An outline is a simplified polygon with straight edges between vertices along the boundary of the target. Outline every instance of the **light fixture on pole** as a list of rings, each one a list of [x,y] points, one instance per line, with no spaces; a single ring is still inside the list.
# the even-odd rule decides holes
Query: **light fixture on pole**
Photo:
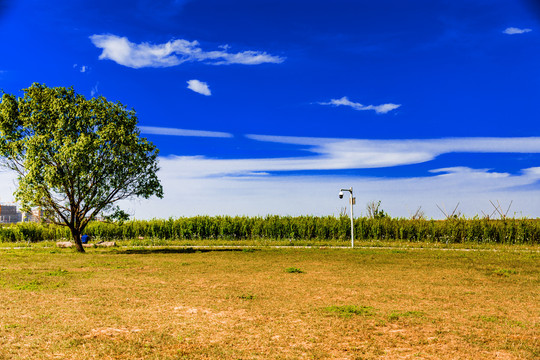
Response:
[[[354,248],[354,224],[353,205],[355,205],[356,200],[353,196],[353,189],[352,187],[349,189],[340,189],[339,196],[340,199],[342,199],[344,195],[343,191],[346,191],[350,193],[349,204],[350,202],[350,208],[351,228],[351,247]]]

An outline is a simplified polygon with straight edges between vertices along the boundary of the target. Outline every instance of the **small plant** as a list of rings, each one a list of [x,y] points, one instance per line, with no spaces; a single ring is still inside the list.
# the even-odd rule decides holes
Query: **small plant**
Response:
[[[68,274],[68,271],[66,270],[60,269],[47,273],[48,276],[64,276]]]
[[[495,316],[485,316],[481,315],[477,317],[479,318],[478,319],[485,322],[497,322],[498,320],[499,319]]]
[[[342,306],[331,306],[323,308],[323,311],[335,314],[336,315],[346,317],[350,317],[354,315],[371,316],[375,314],[374,308],[370,307],[363,306],[347,305]]]
[[[290,267],[284,270],[288,273],[304,273],[304,271],[302,271],[302,270],[295,267]]]
[[[239,296],[240,299],[245,300],[254,300],[256,297],[256,295],[250,294],[243,294]]]
[[[493,274],[499,276],[505,277],[509,277],[510,275],[518,273],[516,272],[518,271],[511,269],[498,269],[493,271]]]
[[[243,252],[247,253],[251,253],[255,252],[255,249],[251,248],[246,248],[242,250]]]

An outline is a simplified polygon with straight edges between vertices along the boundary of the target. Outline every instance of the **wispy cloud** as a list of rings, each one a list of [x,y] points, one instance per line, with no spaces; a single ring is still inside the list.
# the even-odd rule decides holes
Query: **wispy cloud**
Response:
[[[540,196],[540,187],[535,185],[540,181],[540,168],[523,169],[521,174],[513,175],[508,173],[460,166],[445,168],[434,168],[431,175],[415,177],[387,178],[352,176],[324,176],[313,174],[280,176],[283,171],[329,170],[386,167],[431,161],[439,155],[453,152],[486,153],[540,153],[540,137],[518,138],[476,138],[381,140],[343,139],[248,135],[249,140],[303,145],[311,155],[293,158],[241,159],[213,159],[202,156],[169,156],[160,159],[160,174],[166,195],[165,200],[132,205],[137,216],[146,218],[176,216],[188,216],[200,214],[219,215],[313,214],[318,215],[338,214],[343,203],[337,199],[338,188],[353,186],[360,204],[373,200],[382,200],[384,209],[393,216],[410,216],[420,205],[429,217],[442,217],[436,205],[454,207],[458,201],[464,214],[473,216],[491,208],[489,200],[499,200],[504,203],[513,202],[513,206],[526,217],[540,212],[540,204],[533,200]],[[362,211],[361,205],[357,210],[358,216]]]
[[[98,94],[99,90],[98,88],[99,86],[99,82],[97,82],[92,88],[90,92],[91,96],[92,97],[93,97]]]
[[[364,205],[371,200],[381,200],[384,210],[394,216],[408,217],[421,205],[427,216],[436,218],[442,216],[436,205],[453,207],[460,201],[460,210],[469,217],[492,209],[489,200],[498,200],[506,204],[513,200],[512,211],[521,211],[528,216],[540,213],[540,203],[534,200],[540,196],[540,188],[521,191],[511,191],[507,189],[523,187],[534,184],[540,179],[540,174],[532,169],[526,169],[520,174],[494,173],[479,169],[463,168],[449,170],[425,177],[390,178],[330,176],[286,176],[208,177],[200,178],[184,176],[191,171],[180,158],[161,158],[160,164],[161,169],[159,175],[164,187],[165,198],[129,204],[138,218],[166,218],[171,216],[189,216],[202,214],[215,215],[263,215],[271,214],[294,215],[338,215],[341,207],[346,206],[346,202],[339,200],[337,194],[340,188],[353,186],[357,198],[356,215],[365,214]]]
[[[311,138],[255,135],[246,135],[250,139],[259,141],[283,143],[308,146],[307,151],[313,155],[299,157],[254,159],[213,159],[202,156],[169,156],[169,160],[181,164],[182,169],[190,169],[184,173],[186,177],[204,177],[247,176],[254,173],[297,171],[380,168],[423,163],[430,161],[443,154],[459,152],[464,153],[540,153],[540,137],[518,138],[465,138],[417,140],[413,139],[399,140],[371,140],[349,139]]]
[[[339,144],[343,146],[361,150],[383,148],[383,150],[394,150],[403,151],[409,149],[428,151],[437,154],[452,152],[490,153],[540,153],[540,137],[473,137],[451,138],[427,139],[372,140],[362,139],[353,139],[306,137],[282,136],[248,134],[247,137],[253,140],[286,144],[309,145],[315,148]]]
[[[91,69],[88,66],[84,65],[79,66],[78,64],[74,64],[73,67],[75,69],[82,73],[88,72]]]
[[[354,109],[359,111],[366,110],[372,110],[379,114],[384,114],[396,109],[400,107],[400,104],[394,104],[390,103],[378,105],[364,105],[360,103],[353,102],[348,99],[349,98],[345,96],[340,99],[333,99],[328,102],[319,102],[320,105],[343,106],[348,106]]]
[[[280,176],[268,171],[303,169],[342,169],[370,166],[373,162],[386,165],[425,161],[440,154],[456,152],[523,153],[540,153],[540,137],[518,138],[476,138],[384,140],[340,139],[249,135],[251,140],[306,145],[313,155],[301,158],[251,159],[211,159],[203,157],[184,157],[172,156],[160,158],[160,170],[158,174],[164,188],[165,198],[124,202],[122,206],[135,214],[135,218],[163,218],[204,214],[211,215],[263,215],[270,214],[293,215],[338,215],[341,207],[347,205],[336,196],[340,188],[353,186],[357,200],[356,215],[361,217],[364,204],[371,200],[381,200],[385,211],[394,216],[409,217],[420,205],[428,217],[440,218],[442,215],[436,205],[453,207],[460,201],[459,208],[467,217],[493,210],[489,200],[497,200],[507,205],[513,200],[511,212],[517,211],[517,216],[539,216],[540,204],[537,200],[540,195],[540,167],[527,168],[516,174],[459,166],[433,169],[430,176],[390,178],[351,176],[332,176],[306,175]],[[233,135],[225,133],[167,128],[141,127],[144,133],[186,136],[206,136],[229,137]],[[0,172],[0,193],[0,201],[12,201],[16,178],[14,173]]]
[[[508,27],[502,32],[509,35],[522,34],[527,33],[532,31],[532,29],[526,28],[521,29],[521,28],[512,27]]]
[[[211,92],[206,82],[202,82],[198,80],[194,79],[192,80],[187,81],[188,85],[187,88],[195,92],[206,96],[210,96]]]
[[[181,39],[173,40],[163,44],[152,44],[144,42],[139,44],[130,42],[126,37],[122,37],[110,34],[94,35],[90,36],[91,41],[97,47],[103,50],[98,59],[109,59],[121,65],[133,68],[154,67],[167,67],[176,66],[186,62],[202,62],[214,65],[227,65],[232,64],[255,65],[266,63],[281,63],[286,59],[283,57],[271,55],[265,52],[248,50],[236,53],[230,53],[228,47],[222,47],[218,50],[208,51],[203,50],[197,41],[190,41]]]
[[[139,126],[139,128],[143,134],[164,135],[175,136],[198,137],[224,138],[231,138],[234,136],[232,134],[224,132],[209,131],[197,130],[192,130],[175,128],[159,127],[143,126]]]

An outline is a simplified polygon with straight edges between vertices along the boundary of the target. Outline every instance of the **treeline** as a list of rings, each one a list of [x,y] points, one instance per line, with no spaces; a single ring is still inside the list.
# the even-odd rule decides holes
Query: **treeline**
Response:
[[[201,239],[254,240],[259,239],[274,240],[341,240],[346,241],[350,239],[350,219],[346,217],[284,216],[251,217],[241,216],[233,217],[229,216],[198,216],[164,220],[138,220],[121,223],[103,222],[91,222],[85,232],[95,240],[128,240],[146,238],[166,240]],[[517,243],[540,244],[540,219],[510,219],[498,220],[478,219],[418,220],[384,217],[379,219],[367,218],[355,218],[355,238],[365,240],[377,239],[384,240],[421,241],[455,243],[467,242],[512,244]],[[0,228],[0,241],[6,242],[23,241],[34,242],[46,240],[70,239],[70,234],[67,228],[48,224],[22,223],[14,225],[5,225]]]

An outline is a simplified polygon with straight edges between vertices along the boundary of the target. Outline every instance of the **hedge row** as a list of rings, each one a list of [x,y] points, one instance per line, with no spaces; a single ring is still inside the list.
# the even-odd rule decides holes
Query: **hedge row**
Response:
[[[120,240],[136,239],[140,237],[166,240],[175,239],[229,239],[233,240],[250,239],[329,240],[348,240],[350,236],[350,221],[348,217],[280,216],[252,217],[207,216],[192,217],[163,220],[129,221],[122,224],[102,222],[91,222],[85,232],[95,239]],[[465,242],[490,243],[523,243],[536,244],[540,243],[540,219],[515,219],[497,220],[475,219],[425,220],[415,220],[385,217],[380,219],[362,218],[355,219],[355,239],[366,239],[444,242],[454,243]],[[57,240],[71,237],[67,228],[48,224],[23,223],[15,225],[5,225],[0,228],[0,242],[27,241]]]

